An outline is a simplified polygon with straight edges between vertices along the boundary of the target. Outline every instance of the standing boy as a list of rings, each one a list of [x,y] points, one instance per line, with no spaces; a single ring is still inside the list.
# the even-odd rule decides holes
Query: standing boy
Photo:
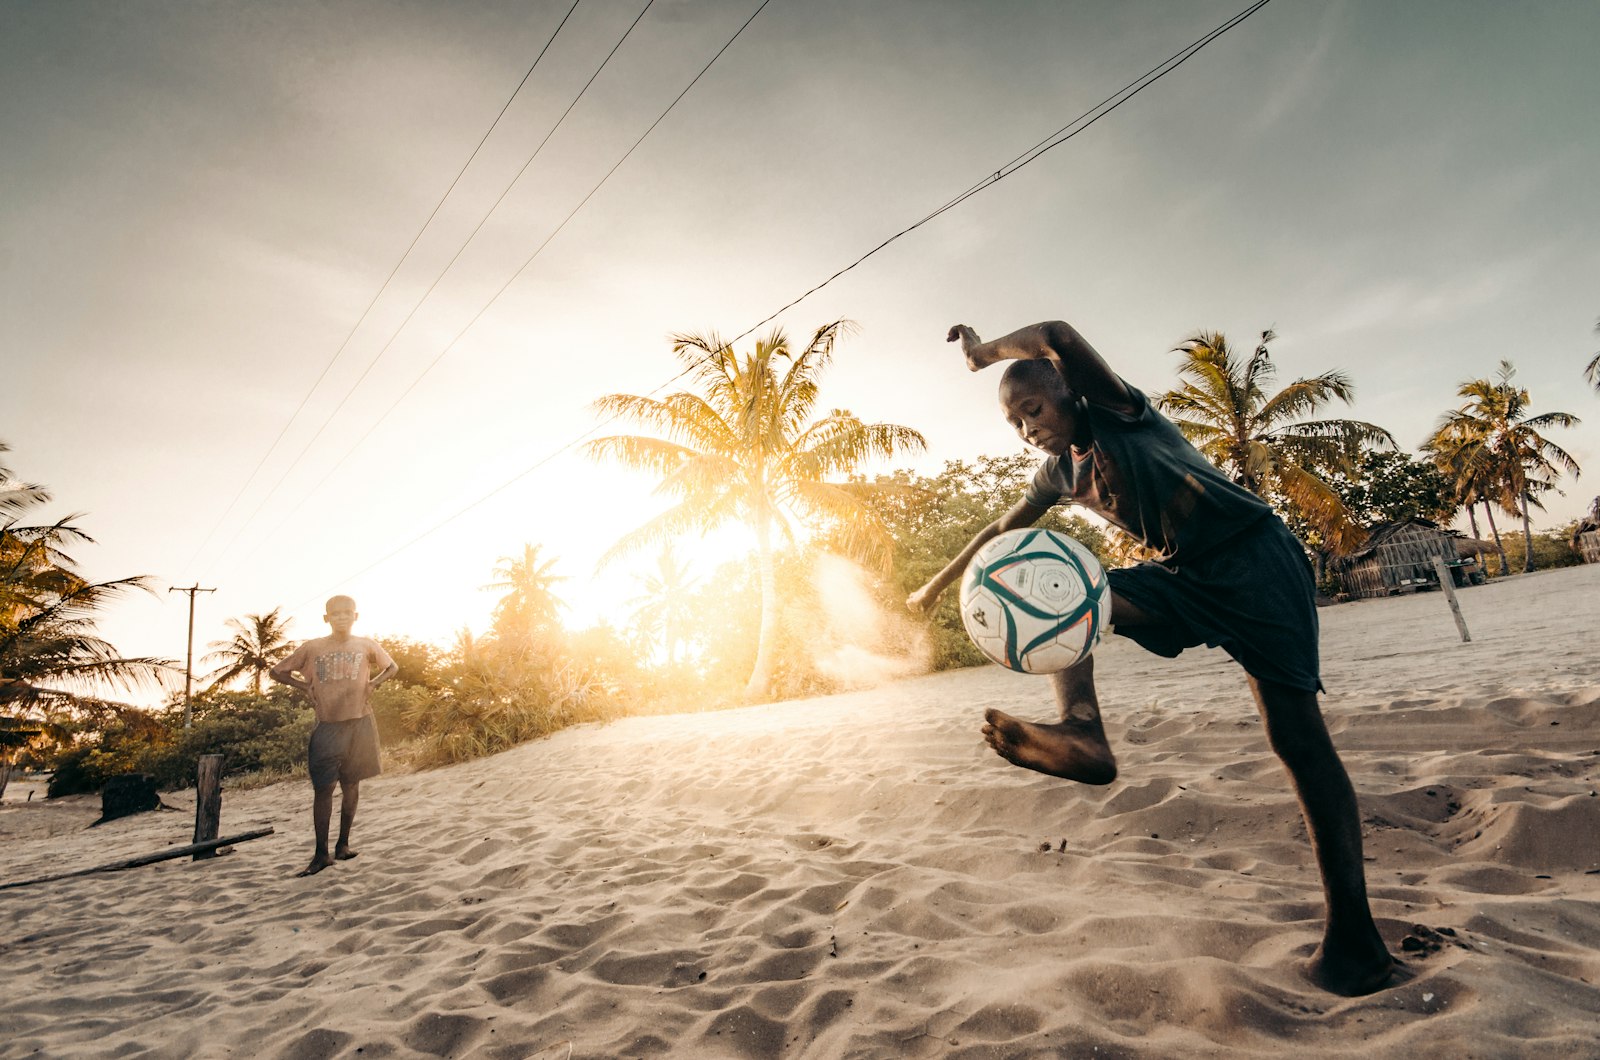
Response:
[[[309,740],[309,770],[314,789],[315,852],[310,864],[298,876],[312,876],[336,861],[357,857],[350,845],[350,835],[358,802],[360,781],[380,774],[378,738],[370,703],[371,691],[398,671],[397,665],[377,642],[350,634],[358,615],[353,597],[338,595],[327,600],[324,616],[332,631],[330,635],[303,643],[293,654],[270,670],[272,679],[308,693],[318,720]],[[333,790],[336,780],[342,791],[340,833],[331,857],[328,846]]]
[[[1324,936],[1307,969],[1314,981],[1337,994],[1358,995],[1383,987],[1395,965],[1375,927],[1366,898],[1360,824],[1354,792],[1327,731],[1316,698],[1321,689],[1313,579],[1301,546],[1264,502],[1217,471],[1142,394],[1120,378],[1074,328],[1060,321],[1042,323],[985,343],[965,324],[951,328],[947,341],[961,341],[971,371],[1010,359],[998,389],[1003,413],[1024,441],[1048,454],[1022,499],[974,538],[953,561],[907,599],[911,610],[926,613],[984,543],[1004,531],[1032,525],[1060,500],[1085,505],[1160,553],[1156,561],[1109,572],[1114,628],[1149,650],[1170,657],[1199,644],[1222,647],[1244,668],[1272,748],[1291,776],[1322,878],[1326,911]],[[1090,784],[1108,784],[1117,776],[1115,760],[1102,728],[1090,657],[1051,677],[1062,720],[1053,724],[1031,724],[994,709],[985,712],[984,738],[999,755],[1024,768]]]

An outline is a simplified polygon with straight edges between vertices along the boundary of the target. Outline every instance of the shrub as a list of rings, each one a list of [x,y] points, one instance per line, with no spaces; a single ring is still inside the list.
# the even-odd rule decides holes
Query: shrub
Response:
[[[148,772],[143,767],[143,759],[150,746],[142,741],[137,743],[103,738],[99,741],[74,744],[58,750],[49,764],[52,774],[47,784],[46,798],[55,798],[68,795],[98,792],[110,777],[129,773]]]
[[[56,754],[51,765],[55,772],[47,789],[47,797],[97,791],[110,777],[126,773],[152,773],[160,790],[172,790],[194,785],[199,757],[206,754],[222,754],[224,777],[257,772],[288,773],[304,766],[308,736],[314,724],[314,712],[285,689],[266,693],[214,692],[194,700],[190,729],[182,728],[182,710],[174,704],[158,716],[156,726],[144,725],[137,731],[123,726],[79,735],[79,739]]]

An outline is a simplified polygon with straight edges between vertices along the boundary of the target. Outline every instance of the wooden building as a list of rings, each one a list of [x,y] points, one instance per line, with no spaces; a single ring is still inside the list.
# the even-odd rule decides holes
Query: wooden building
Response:
[[[1440,558],[1452,572],[1454,584],[1462,586],[1481,580],[1481,565],[1477,555],[1493,546],[1451,533],[1426,520],[1416,519],[1378,525],[1370,529],[1368,539],[1361,550],[1349,556],[1334,558],[1329,567],[1338,583],[1341,598],[1370,598],[1439,587],[1433,560]]]
[[[1600,529],[1580,532],[1576,536],[1576,547],[1585,563],[1600,563]]]

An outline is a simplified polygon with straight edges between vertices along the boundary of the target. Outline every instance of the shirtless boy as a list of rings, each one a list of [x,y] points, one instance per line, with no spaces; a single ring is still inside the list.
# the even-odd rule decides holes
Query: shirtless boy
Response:
[[[911,610],[926,614],[982,545],[1003,531],[1034,525],[1059,500],[1083,504],[1160,553],[1158,560],[1109,572],[1114,630],[1168,658],[1199,644],[1223,647],[1244,669],[1270,744],[1292,779],[1320,871],[1325,899],[1325,933],[1306,970],[1314,982],[1333,992],[1353,996],[1382,988],[1395,968],[1372,919],[1366,894],[1356,796],[1324,724],[1316,696],[1321,689],[1313,579],[1302,549],[1270,507],[1213,467],[1142,394],[1119,377],[1072,326],[1058,321],[1038,324],[985,343],[965,324],[951,328],[947,341],[960,341],[971,371],[1010,360],[998,387],[1002,412],[1024,441],[1048,455],[1022,499],[974,537],[958,556],[906,601]],[[1089,784],[1108,784],[1118,771],[1102,727],[1090,658],[1052,677],[1060,722],[1037,725],[989,708],[982,731],[990,747],[1014,765]]]
[[[297,876],[311,876],[339,861],[357,857],[349,842],[358,802],[360,781],[380,774],[378,738],[370,703],[371,691],[398,671],[397,665],[377,642],[350,633],[358,616],[354,599],[341,595],[328,599],[324,616],[332,631],[330,635],[303,643],[293,654],[270,670],[271,679],[308,693],[318,720],[309,740],[309,769],[314,791],[313,811],[316,846],[311,863]],[[330,857],[328,844],[334,785],[336,780],[342,792],[339,838]]]

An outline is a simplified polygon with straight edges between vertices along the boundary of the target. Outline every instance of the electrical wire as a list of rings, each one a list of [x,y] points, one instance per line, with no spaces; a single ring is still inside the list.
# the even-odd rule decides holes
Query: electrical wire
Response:
[[[646,4],[514,176],[410,311],[375,354],[315,432],[213,561],[213,566],[228,551],[282,487],[288,477],[301,462],[432,294],[535,160],[552,137],[653,5],[654,0],[647,0]],[[326,474],[313,491],[328,479]],[[311,491],[307,491],[300,504],[304,503]],[[349,452],[335,466],[342,465]],[[386,410],[379,422],[388,415]]]
[[[1175,70],[1216,39],[1236,27],[1268,4],[1271,0],[1258,0],[1125,86],[949,200],[919,220],[897,232],[782,307],[720,346],[725,349],[754,332],[872,257],[888,246],[1026,166],[1049,151],[1075,137],[1140,93]],[[296,606],[300,607],[319,598],[339,585],[348,583],[391,559],[502,492],[597,432],[619,417],[614,415],[601,420],[588,430],[559,446],[493,489],[412,537],[378,559]],[[707,358],[700,358],[644,395],[653,396],[699,367]],[[460,339],[463,330],[452,343]]]
[[[332,356],[326,363],[291,415],[222,513],[183,565],[186,571],[210,542],[288,432],[315,392],[366,320],[441,209],[529,79],[557,36],[581,1],[575,0],[475,147],[416,233],[399,259]]]
[[[357,450],[529,267],[544,249],[584,207],[756,18],[771,0],[763,1],[632,145],[563,219],[513,274],[395,399],[385,411],[304,496],[279,525],[278,530],[286,525],[292,516]],[[474,502],[456,516],[488,500],[500,491],[593,434],[591,430],[562,446],[493,491]],[[275,530],[263,537],[262,543],[277,538]],[[441,527],[434,527],[420,536],[424,537]],[[253,550],[239,562],[254,554]],[[418,538],[400,548],[406,548]]]

